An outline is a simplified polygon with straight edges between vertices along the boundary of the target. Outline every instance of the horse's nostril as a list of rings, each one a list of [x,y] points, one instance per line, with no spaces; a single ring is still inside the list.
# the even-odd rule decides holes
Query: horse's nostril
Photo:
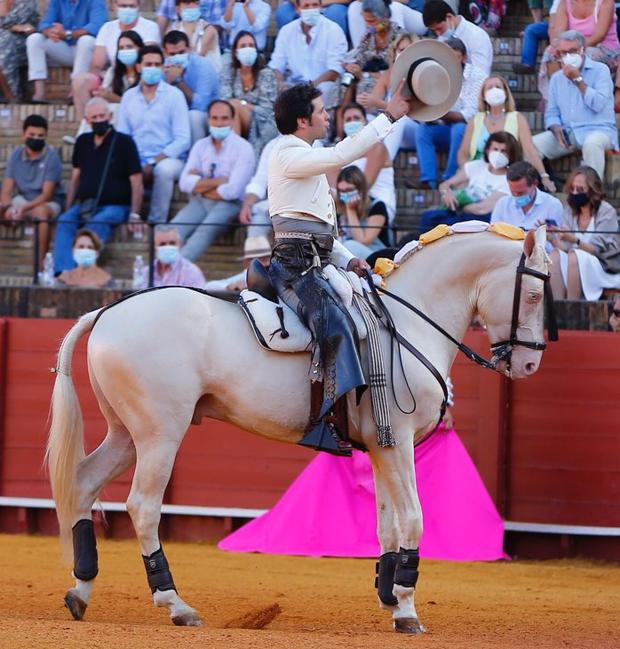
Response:
[[[537,369],[537,364],[534,362],[527,362],[525,365],[525,370],[527,374],[533,374]]]

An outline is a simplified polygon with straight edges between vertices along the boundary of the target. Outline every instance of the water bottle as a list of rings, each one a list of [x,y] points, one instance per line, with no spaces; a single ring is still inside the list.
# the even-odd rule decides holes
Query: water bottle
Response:
[[[53,286],[54,282],[54,261],[53,256],[51,252],[47,252],[45,256],[43,265],[42,282],[43,286]]]
[[[133,290],[139,290],[145,287],[144,275],[144,271],[145,265],[143,259],[141,255],[137,255],[134,262],[133,266],[133,270],[132,285]]]

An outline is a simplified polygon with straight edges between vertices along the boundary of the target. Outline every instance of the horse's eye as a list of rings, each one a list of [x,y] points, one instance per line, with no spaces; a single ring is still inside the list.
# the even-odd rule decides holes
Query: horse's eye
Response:
[[[531,291],[528,294],[527,299],[527,303],[534,304],[540,302],[542,298],[542,294],[537,292]]]

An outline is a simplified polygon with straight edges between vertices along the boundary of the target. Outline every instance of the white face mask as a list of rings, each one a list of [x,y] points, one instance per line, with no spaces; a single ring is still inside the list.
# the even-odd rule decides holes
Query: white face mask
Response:
[[[506,93],[502,88],[494,87],[485,91],[484,98],[487,104],[491,106],[497,106],[505,104],[506,100]]]
[[[488,154],[489,162],[494,169],[501,169],[506,167],[509,163],[509,158],[502,152],[494,150]]]
[[[577,69],[581,69],[582,64],[583,60],[582,56],[578,53],[567,53],[562,57],[562,61],[565,65],[577,68]]]

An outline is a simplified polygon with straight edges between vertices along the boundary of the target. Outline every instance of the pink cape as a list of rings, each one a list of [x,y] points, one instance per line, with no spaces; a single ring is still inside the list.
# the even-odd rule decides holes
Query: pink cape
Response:
[[[218,548],[229,551],[315,556],[356,557],[377,557],[381,553],[376,534],[376,516],[373,479],[370,461],[364,453],[354,451],[353,458],[340,458],[321,453],[309,463],[271,510],[245,525],[221,541]],[[506,559],[503,549],[503,523],[470,457],[455,431],[440,427],[434,435],[416,449],[417,483],[424,516],[424,531],[420,545],[421,557],[461,561]]]

